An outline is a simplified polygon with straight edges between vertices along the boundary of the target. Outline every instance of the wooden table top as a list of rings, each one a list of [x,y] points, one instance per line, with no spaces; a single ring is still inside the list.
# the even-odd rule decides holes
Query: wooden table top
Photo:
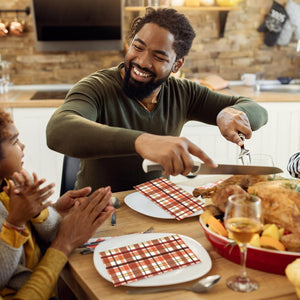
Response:
[[[127,191],[113,194],[121,200],[121,207],[116,211],[117,221],[117,226],[111,226],[109,221],[102,225],[95,236],[114,236],[135,233],[144,231],[151,226],[155,227],[153,232],[171,233],[176,233],[188,236],[199,242],[208,252],[212,260],[212,269],[205,275],[211,275],[218,274],[222,276],[221,280],[208,293],[202,294],[197,294],[187,291],[166,292],[154,294],[136,295],[130,295],[126,294],[126,290],[135,288],[123,286],[115,288],[112,283],[102,278],[95,268],[93,262],[93,254],[81,255],[78,248],[70,257],[69,262],[63,272],[62,277],[67,283],[71,283],[71,287],[78,297],[78,299],[110,299],[108,300],[120,299],[124,300],[131,299],[141,299],[145,300],[152,299],[167,299],[177,300],[186,298],[191,299],[229,299],[233,300],[242,298],[243,300],[250,299],[280,299],[285,300],[292,299],[296,300],[297,298],[294,286],[288,281],[287,276],[268,273],[248,268],[247,271],[249,275],[257,280],[260,286],[258,290],[250,293],[243,293],[235,292],[226,287],[225,283],[226,279],[232,275],[239,274],[241,268],[239,265],[227,260],[218,254],[207,240],[199,223],[199,217],[192,217],[179,221],[171,219],[159,219],[143,215],[129,208],[124,202],[124,197],[129,194],[136,191]],[[194,179],[188,184],[195,187],[200,185],[195,185],[198,179]],[[191,285],[197,281],[197,279],[192,281],[177,285]]]

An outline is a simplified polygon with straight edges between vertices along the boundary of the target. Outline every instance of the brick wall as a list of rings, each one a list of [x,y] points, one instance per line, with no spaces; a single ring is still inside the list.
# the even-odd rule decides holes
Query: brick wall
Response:
[[[186,12],[194,27],[197,35],[190,53],[186,59],[183,69],[186,77],[193,77],[208,72],[216,73],[228,80],[238,80],[243,73],[248,72],[255,73],[264,71],[266,79],[274,79],[278,76],[291,76],[295,78],[300,78],[300,53],[295,52],[297,41],[293,40],[286,46],[267,47],[263,42],[264,34],[257,32],[257,28],[264,20],[272,4],[272,0],[243,0],[239,5],[243,10],[229,12],[225,30],[225,38],[219,38],[219,12],[208,12],[190,11]],[[19,14],[19,18],[26,19],[29,28],[23,37],[8,36],[0,38],[0,52],[2,59],[12,62],[12,79],[15,84],[37,84],[74,83],[83,77],[99,69],[114,66],[123,60],[124,52],[118,51],[64,52],[60,53],[40,52],[35,51],[32,19],[32,15]],[[23,9],[30,4],[30,0],[0,0],[0,9]],[[15,13],[2,13],[1,18],[10,21],[15,17]],[[132,13],[126,11],[125,18],[125,25],[134,17]],[[287,0],[277,0],[281,4],[285,4]],[[293,1],[300,4],[300,0]]]

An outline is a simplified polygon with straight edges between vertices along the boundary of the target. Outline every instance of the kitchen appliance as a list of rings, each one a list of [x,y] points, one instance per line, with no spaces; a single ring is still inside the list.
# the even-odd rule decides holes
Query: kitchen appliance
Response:
[[[122,32],[123,22],[123,0],[88,0],[84,1],[78,0],[54,0],[50,1],[40,0],[31,0],[32,6],[35,35],[36,49],[39,51],[83,51],[106,50],[123,50],[123,36]]]

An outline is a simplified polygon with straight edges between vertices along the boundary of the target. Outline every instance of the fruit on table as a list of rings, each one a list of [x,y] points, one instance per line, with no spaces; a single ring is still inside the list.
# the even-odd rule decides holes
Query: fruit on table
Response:
[[[280,235],[279,232],[278,227],[274,224],[267,224],[270,226],[268,226],[263,230],[262,235],[263,236],[267,236],[271,237],[276,240],[279,240]]]
[[[223,224],[217,219],[213,216],[211,215],[208,219],[208,223],[207,223],[209,227],[212,231],[225,237],[228,237],[228,233],[225,228]]]
[[[227,237],[228,237],[228,233],[225,228],[221,221],[214,217],[210,211],[205,211],[201,214],[201,218],[204,224],[207,225],[210,230],[222,236]]]
[[[257,232],[252,238],[248,244],[255,247],[261,247],[260,240],[260,236]]]
[[[295,286],[298,298],[300,299],[300,259],[298,258],[288,265],[287,266],[285,270],[286,275],[289,281]]]
[[[269,249],[276,250],[284,251],[286,250],[285,247],[280,241],[273,238],[269,236],[261,236],[260,239],[260,243],[261,247]]]

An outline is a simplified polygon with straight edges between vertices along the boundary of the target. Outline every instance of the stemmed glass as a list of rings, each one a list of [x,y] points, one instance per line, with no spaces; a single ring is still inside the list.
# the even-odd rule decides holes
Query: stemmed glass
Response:
[[[244,292],[250,292],[256,290],[258,287],[258,283],[254,280],[248,277],[246,271],[247,244],[256,233],[260,233],[262,231],[263,223],[261,208],[261,201],[259,197],[251,195],[246,194],[242,195],[233,195],[229,197],[225,212],[224,220],[225,226],[239,246],[241,258],[242,271],[239,276],[232,276],[227,279],[226,283],[228,287],[235,291]]]

